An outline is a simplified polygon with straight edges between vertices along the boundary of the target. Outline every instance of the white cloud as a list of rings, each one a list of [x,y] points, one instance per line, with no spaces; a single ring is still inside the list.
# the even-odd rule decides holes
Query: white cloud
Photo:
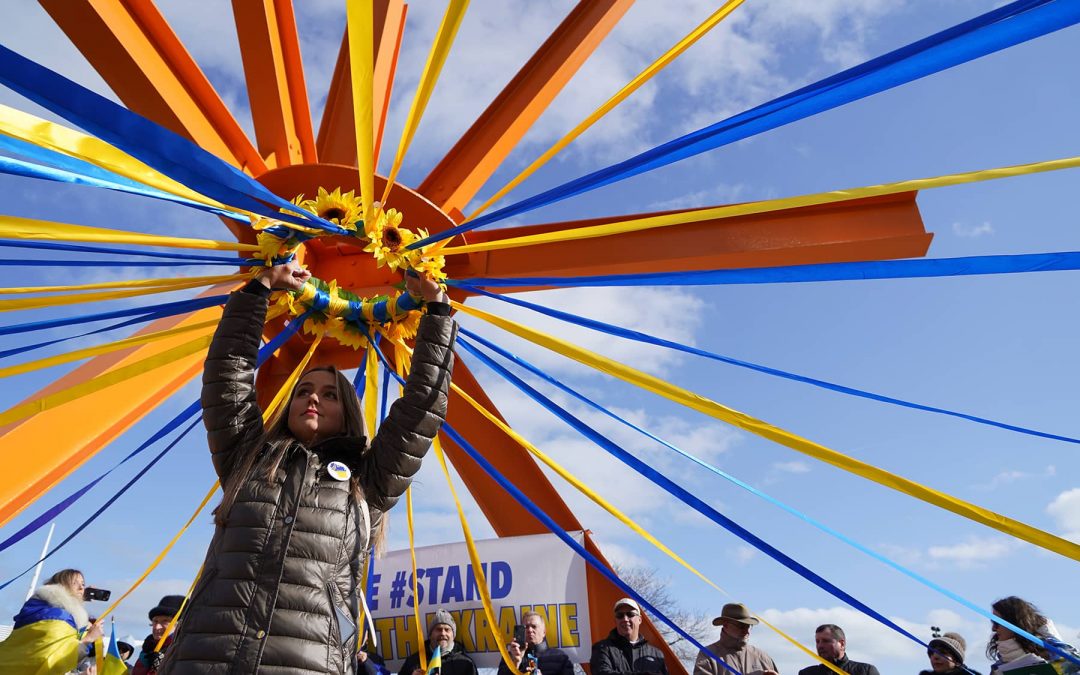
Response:
[[[953,233],[960,237],[967,238],[978,238],[992,234],[996,231],[990,222],[985,221],[980,224],[974,225],[958,222],[953,222],[952,227]]]
[[[807,463],[796,460],[794,461],[772,463],[772,468],[778,471],[795,474],[801,474],[809,472],[811,468]]]
[[[1046,508],[1047,513],[1053,517],[1064,534],[1063,536],[1074,541],[1080,542],[1080,488],[1076,488],[1060,493]]]
[[[1026,479],[1051,477],[1057,474],[1055,465],[1049,465],[1040,472],[1036,472],[1017,470],[1008,470],[1000,472],[985,483],[973,486],[977,489],[990,491],[1005,485],[1009,485]]]
[[[735,562],[740,565],[744,565],[750,562],[756,557],[758,553],[757,549],[747,545],[739,545],[730,551],[730,555]]]
[[[951,563],[963,567],[975,567],[1010,554],[1018,545],[1015,540],[995,537],[981,538],[971,537],[967,541],[956,544],[929,547],[927,554],[932,561]]]

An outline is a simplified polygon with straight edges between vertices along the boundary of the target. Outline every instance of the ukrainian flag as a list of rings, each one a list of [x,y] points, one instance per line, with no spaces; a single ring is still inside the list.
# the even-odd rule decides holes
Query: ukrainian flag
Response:
[[[441,647],[437,644],[429,660],[428,665],[427,675],[434,675],[441,671]]]
[[[115,633],[115,624],[113,623],[111,629],[110,643],[102,665],[98,670],[98,675],[127,675],[128,669],[119,652],[118,642]]]

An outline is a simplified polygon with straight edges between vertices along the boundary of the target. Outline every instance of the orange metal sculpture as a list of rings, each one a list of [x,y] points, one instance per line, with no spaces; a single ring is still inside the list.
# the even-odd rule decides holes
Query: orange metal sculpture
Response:
[[[257,140],[251,144],[201,71],[151,2],[130,0],[40,0],[43,6],[129,108],[187,137],[254,176],[279,196],[313,195],[319,186],[359,191],[347,52],[343,42],[317,138],[311,121],[294,15],[289,0],[233,1]],[[445,270],[450,277],[572,275],[751,267],[924,256],[932,236],[925,231],[912,192],[906,194],[649,230],[618,237],[449,256]],[[463,220],[462,211],[626,11],[631,0],[582,0],[418,187],[397,186],[386,205],[406,213],[409,221],[437,233]],[[449,421],[566,530],[584,528],[522,447],[461,401],[452,400]],[[154,374],[129,383],[140,396],[112,396],[110,401],[132,400],[131,407],[102,409],[90,401],[80,403],[94,422],[66,442],[86,444],[82,461],[198,372],[198,365],[184,361],[166,377]],[[401,275],[380,267],[351,240],[331,237],[308,242],[302,258],[318,278],[331,279],[361,295],[387,292]],[[447,454],[499,536],[540,533],[544,528],[448,440]],[[375,1],[375,130],[380,145],[407,9],[400,0]],[[593,641],[602,638],[610,627],[602,619],[622,592],[590,569],[589,580]],[[264,394],[274,391],[307,349],[293,340],[260,370],[259,387]],[[76,382],[161,346],[153,345],[93,360],[64,379]],[[72,413],[46,411],[4,431],[5,440],[46,427],[60,428],[59,419]],[[327,339],[315,359],[355,368],[359,353]],[[469,242],[487,241],[568,226],[560,223],[470,233]],[[465,366],[459,363],[454,381],[491,410],[497,409]],[[78,464],[54,465],[45,482],[54,484]],[[251,228],[229,224],[239,241],[254,242]],[[381,194],[385,180],[377,177],[375,194]],[[645,634],[663,645],[650,625]],[[159,321],[145,330],[161,330],[167,322]],[[0,512],[0,525],[16,514]],[[693,240],[693,249],[672,243]],[[574,225],[606,222],[599,218]],[[590,538],[588,549],[600,554]]]

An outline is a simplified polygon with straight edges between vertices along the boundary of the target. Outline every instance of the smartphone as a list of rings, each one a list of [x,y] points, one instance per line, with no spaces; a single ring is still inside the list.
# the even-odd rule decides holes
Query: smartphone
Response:
[[[102,601],[108,601],[111,595],[111,591],[107,590],[90,587],[85,587],[83,601],[89,601],[93,600]]]
[[[519,644],[524,651],[526,646],[525,629],[524,625],[515,625],[513,629],[513,640]]]

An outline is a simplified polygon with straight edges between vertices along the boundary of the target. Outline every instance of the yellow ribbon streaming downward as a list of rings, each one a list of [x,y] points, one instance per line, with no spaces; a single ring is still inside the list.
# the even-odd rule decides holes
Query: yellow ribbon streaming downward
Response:
[[[440,464],[457,510],[471,564],[475,574],[477,585],[485,615],[504,663],[510,668],[511,672],[516,672],[517,667],[510,657],[506,647],[506,641],[499,628],[482,563],[461,504],[453,484],[439,439],[437,437],[433,439],[432,445]],[[403,364],[405,373],[411,369],[411,350],[401,342],[393,340],[397,362]]]
[[[1072,559],[1080,561],[1080,545],[1057,536],[861,461],[713,401],[708,398],[684,389],[585,349],[504,318],[452,301],[455,308],[571,359],[707,415],[884,486]]]
[[[0,215],[0,238],[26,240],[53,240],[69,242],[83,242],[138,245],[193,249],[255,252],[260,250],[257,245],[202,239],[166,236],[95,227]]]
[[[373,103],[374,59],[373,0],[346,0],[348,38],[351,72],[351,83],[357,153],[357,164],[361,189],[361,199],[364,223],[370,223],[373,216],[375,158],[374,153],[374,126]]]
[[[421,618],[420,604],[418,590],[417,565],[414,536],[414,524],[411,483],[406,492],[406,498],[408,533],[412,575],[413,610],[420,670],[427,672],[427,658]]]
[[[226,206],[197,192],[159,172],[137,159],[106,142],[56,123],[51,122],[22,111],[0,104],[0,133],[85,161],[112,172],[151,187],[212,207],[246,213]]]
[[[1080,156],[1055,160],[919,179],[777,199],[707,208],[596,225],[558,230],[545,233],[443,248],[442,255],[470,253],[608,236],[696,222],[742,216],[893,194],[1080,167]]]
[[[378,367],[379,363],[374,342],[370,341],[365,356],[364,418],[367,424],[369,443],[375,438],[379,421],[377,417],[378,413],[377,401],[379,389],[378,384]]]
[[[469,215],[466,221],[471,220],[507,194],[549,161],[553,157],[576,139],[597,121],[617,106],[668,65],[717,25],[740,5],[745,0],[729,0],[725,4],[642,71],[633,79],[516,176]]]
[[[730,596],[729,592],[719,586],[616,507],[601,496],[549,456],[519,434],[494,414],[455,384],[451,383],[452,389],[482,415],[511,438],[521,447],[540,460],[580,492],[666,555],[710,586],[726,596]],[[763,623],[783,638],[812,658],[834,671],[838,675],[846,674],[833,664],[823,659],[789,635],[763,618],[757,616]]]
[[[395,180],[439,77],[469,4],[469,0],[449,0],[441,24],[431,47],[400,138],[398,147],[381,200],[385,204],[389,196]]]
[[[153,652],[158,654],[163,647],[166,640],[173,632],[180,616],[186,608],[187,604],[200,577],[205,566],[201,564],[178,609],[171,619],[161,637],[156,643]]]

